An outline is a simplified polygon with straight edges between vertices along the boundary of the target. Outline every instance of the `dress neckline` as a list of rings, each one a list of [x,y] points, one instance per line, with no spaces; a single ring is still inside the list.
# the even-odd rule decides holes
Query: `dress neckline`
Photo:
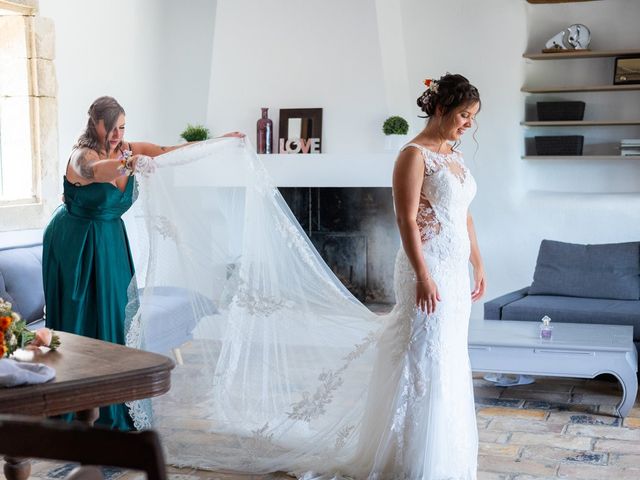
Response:
[[[413,143],[408,143],[401,149],[403,150],[408,147],[416,147],[421,150],[429,154],[447,158],[450,157],[459,157],[461,153],[453,149],[448,153],[443,153],[437,152],[417,143],[411,142]]]
[[[69,181],[66,175],[63,175],[63,181],[69,185],[75,188],[83,188],[88,187],[92,185],[107,185],[117,190],[122,194],[126,192],[129,186],[130,182],[130,178],[128,178],[124,189],[122,190],[116,185],[109,182],[94,182],[84,185],[76,184]]]

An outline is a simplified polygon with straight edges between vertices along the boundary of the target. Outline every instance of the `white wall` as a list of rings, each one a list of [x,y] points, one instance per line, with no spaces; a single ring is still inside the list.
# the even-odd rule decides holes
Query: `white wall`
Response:
[[[613,242],[640,239],[640,163],[595,161],[525,161],[520,158],[524,151],[524,136],[536,133],[520,126],[528,99],[519,89],[526,84],[591,84],[594,70],[605,69],[598,80],[610,84],[612,60],[528,63],[521,56],[526,51],[539,51],[547,39],[571,23],[582,22],[592,27],[594,49],[638,47],[640,34],[633,24],[640,16],[640,1],[614,0],[563,5],[529,5],[523,0],[421,0],[322,2],[219,0],[215,31],[208,122],[217,131],[242,129],[255,141],[255,123],[261,106],[270,106],[275,123],[279,107],[324,107],[325,113],[323,132],[325,151],[332,154],[381,151],[380,123],[386,115],[397,111],[418,114],[414,101],[422,90],[421,80],[448,72],[464,73],[480,90],[484,106],[478,118],[478,151],[470,135],[461,146],[480,187],[472,208],[488,275],[488,299],[530,283],[540,240],[546,238],[575,242]],[[624,94],[612,98],[587,93],[587,118],[638,118],[639,94]],[[613,138],[639,135],[638,129],[581,131],[597,142],[611,144]],[[401,43],[392,35],[395,19],[376,15],[388,11],[390,2],[401,8]],[[410,120],[415,131],[422,123],[414,115]],[[389,44],[398,50],[397,57],[389,56]],[[587,77],[576,76],[577,69],[586,70]],[[481,315],[481,305],[475,305],[474,314]]]
[[[323,152],[363,152],[382,150],[381,126],[387,112],[374,2],[370,0],[325,0],[321,2],[303,2],[292,0],[269,2],[250,0],[219,0],[214,34],[212,76],[209,104],[208,122],[215,132],[242,130],[248,133],[250,141],[255,144],[256,122],[260,115],[260,107],[270,107],[270,117],[274,122],[276,142],[278,112],[279,108],[323,108]]]
[[[40,1],[42,13],[57,23],[61,162],[65,162],[70,147],[84,123],[87,106],[95,97],[108,93],[117,97],[128,111],[128,138],[172,143],[184,123],[205,120],[214,133],[243,129],[255,143],[255,124],[262,106],[269,106],[276,125],[278,108],[324,107],[323,144],[325,153],[340,154],[382,152],[381,123],[388,114],[409,112],[414,131],[422,126],[414,101],[421,91],[424,77],[436,77],[448,71],[465,74],[479,89],[484,100],[477,133],[478,151],[470,135],[463,143],[463,150],[480,188],[472,208],[488,275],[488,299],[531,282],[538,245],[542,238],[592,243],[640,240],[640,164],[599,161],[522,161],[524,136],[536,133],[520,127],[525,103],[533,101],[519,91],[523,84],[566,83],[590,83],[595,71],[602,67],[601,81],[609,83],[612,59],[530,63],[521,58],[524,51],[538,51],[549,37],[570,23],[583,22],[592,28],[594,49],[638,47],[640,34],[635,25],[640,15],[640,1],[614,0],[558,5],[529,5],[523,0],[364,0],[309,2],[290,0],[191,0],[188,4],[174,0],[114,0],[107,5],[97,0]],[[638,118],[639,93],[587,94],[587,118]],[[638,129],[597,129],[581,132],[603,145],[614,139],[640,135]],[[399,7],[401,16],[389,16],[389,2]]]
[[[94,99],[102,95],[113,95],[127,111],[127,126],[126,139],[134,141],[149,141],[160,144],[179,144],[179,134],[187,123],[203,123],[206,118],[215,0],[190,0],[187,5],[176,0],[112,0],[106,3],[99,0],[40,0],[40,15],[53,19],[56,31],[56,66],[59,88],[59,136],[61,169],[65,166],[72,146],[86,123],[88,107]]]

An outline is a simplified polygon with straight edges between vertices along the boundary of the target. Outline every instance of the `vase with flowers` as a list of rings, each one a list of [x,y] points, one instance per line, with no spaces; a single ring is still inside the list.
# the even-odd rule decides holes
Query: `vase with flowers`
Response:
[[[10,357],[19,349],[46,347],[52,350],[56,350],[60,345],[60,340],[53,330],[46,328],[41,328],[32,332],[27,326],[26,323],[17,312],[13,311],[11,303],[0,298],[0,358]]]

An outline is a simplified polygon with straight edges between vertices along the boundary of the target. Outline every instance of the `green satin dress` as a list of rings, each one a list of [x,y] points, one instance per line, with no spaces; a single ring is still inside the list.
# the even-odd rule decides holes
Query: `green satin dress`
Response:
[[[135,178],[130,177],[123,191],[109,183],[93,183],[82,187],[72,184],[64,177],[64,204],[57,209],[44,232],[43,251],[43,274],[46,309],[46,325],[50,328],[124,345],[125,309],[128,301],[127,290],[134,274],[134,267],[124,223],[120,217],[132,206]],[[124,403],[101,408],[97,423],[119,430],[132,430],[134,425]]]

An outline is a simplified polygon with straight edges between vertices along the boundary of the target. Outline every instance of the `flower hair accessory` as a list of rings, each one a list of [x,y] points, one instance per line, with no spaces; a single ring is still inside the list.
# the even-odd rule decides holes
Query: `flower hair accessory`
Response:
[[[427,91],[430,93],[437,94],[438,92],[438,86],[439,86],[438,82],[432,79],[425,79],[423,84],[427,87]]]

